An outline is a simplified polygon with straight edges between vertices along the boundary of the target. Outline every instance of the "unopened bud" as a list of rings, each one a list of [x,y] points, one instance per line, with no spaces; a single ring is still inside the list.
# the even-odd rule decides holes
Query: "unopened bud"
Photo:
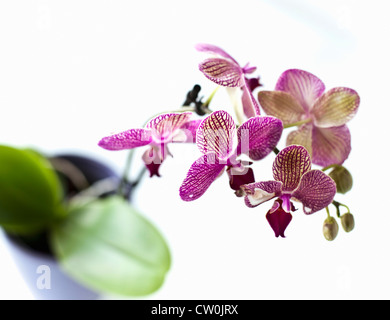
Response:
[[[329,217],[324,221],[323,228],[323,232],[325,239],[329,241],[333,241],[337,236],[339,228],[337,222],[334,217]]]
[[[344,194],[350,190],[351,190],[353,183],[353,179],[351,174],[345,167],[341,166],[336,166],[329,174],[330,177],[335,181],[337,189],[337,192],[340,193]]]
[[[350,213],[346,213],[341,216],[341,222],[342,226],[345,231],[345,232],[349,232],[353,230],[355,225],[354,218],[352,214]]]

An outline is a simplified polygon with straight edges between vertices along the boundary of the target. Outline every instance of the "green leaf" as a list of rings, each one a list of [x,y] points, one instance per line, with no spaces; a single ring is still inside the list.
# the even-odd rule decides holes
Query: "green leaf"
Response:
[[[163,283],[166,274],[170,267],[170,252],[164,239],[156,228],[139,214],[135,210],[131,205],[119,197],[115,196],[105,199],[100,199],[80,207],[71,210],[68,218],[57,227],[53,229],[51,240],[52,246],[60,263],[68,274],[88,287],[100,292],[117,294],[129,296],[139,296],[149,294],[157,290]]]
[[[34,151],[30,150],[23,150],[5,146],[0,146],[0,225],[10,231],[22,233],[31,232],[44,227],[64,212],[61,204],[62,198],[62,187],[56,174],[48,160]]]

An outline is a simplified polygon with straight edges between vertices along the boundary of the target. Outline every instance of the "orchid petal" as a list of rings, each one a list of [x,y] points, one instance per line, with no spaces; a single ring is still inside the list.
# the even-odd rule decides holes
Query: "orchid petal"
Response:
[[[290,132],[288,136],[287,137],[286,145],[300,145],[306,148],[310,155],[312,155],[312,135],[313,125],[311,124],[307,124],[300,126],[297,130]]]
[[[308,152],[304,147],[296,145],[292,145],[285,148],[279,152],[274,161],[273,166],[273,175],[275,180],[282,182],[282,190],[287,192],[292,191],[298,187],[301,178],[303,174],[310,170],[311,164],[310,156]]]
[[[200,43],[195,46],[195,49],[201,52],[204,52],[221,56],[222,57],[229,59],[236,63],[238,65],[237,61],[228,54],[227,52],[220,48],[214,45],[210,44],[209,44]]]
[[[308,72],[302,70],[296,69],[291,69],[284,72],[280,77],[276,85],[275,90],[279,91],[283,91],[289,93],[297,99],[305,111],[310,111],[316,99],[321,96],[325,89],[324,83],[318,78],[312,74]]]
[[[288,92],[278,91],[260,91],[258,94],[258,99],[261,106],[267,115],[275,116],[276,117],[283,121],[283,124],[289,124],[300,121],[305,117],[305,111],[297,99]]]
[[[221,86],[234,87],[240,87],[244,85],[244,81],[243,74],[242,70],[239,65],[229,60],[222,58],[209,58],[200,63],[199,68],[202,73],[210,80],[216,83]]]
[[[313,153],[312,160],[313,163],[322,166],[327,166],[333,164],[342,164],[348,157],[351,150],[351,136],[348,127],[345,125],[337,127],[323,128],[313,127],[312,136],[312,149]]]
[[[306,214],[311,214],[324,208],[328,206],[332,202],[334,197],[336,193],[336,185],[334,181],[326,174],[320,170],[311,170],[303,175],[300,183],[298,187],[292,194],[292,197],[303,203],[303,209]]]
[[[245,79],[244,80],[245,84],[242,88],[243,92],[242,97],[242,102],[244,114],[249,118],[260,115],[260,108],[258,103],[254,97]]]
[[[180,142],[195,143],[196,141],[196,132],[199,126],[202,121],[202,119],[197,119],[199,120],[194,120],[186,122],[185,124],[181,126],[177,133],[172,138],[173,142]]]
[[[321,96],[315,103],[312,110],[312,114],[314,117],[314,122],[317,127],[329,127],[340,126],[352,119],[357,112],[360,101],[359,95],[352,89],[342,87],[338,87],[330,90]]]
[[[174,133],[188,121],[192,114],[191,112],[185,112],[181,113],[173,113],[163,114],[156,117],[151,120],[147,123],[146,128],[152,130],[152,136],[154,141],[158,143],[164,142],[165,143],[170,142]]]
[[[233,144],[236,131],[236,126],[234,121],[230,114],[222,110],[220,111],[215,111],[201,122],[196,134],[196,140],[199,150],[204,154],[212,152],[216,154],[219,159],[227,159],[233,151]]]
[[[182,200],[187,201],[192,201],[197,199],[203,195],[209,187],[214,180],[221,174],[225,166],[224,164],[219,164],[215,154],[208,154],[202,156],[196,161],[192,165],[187,174],[187,175],[180,188],[180,196]]]
[[[130,149],[150,144],[152,142],[151,131],[144,129],[131,129],[126,131],[116,134],[102,138],[99,142],[98,145],[103,148],[109,150],[119,150]]]
[[[257,182],[241,186],[246,194],[245,199],[245,204],[249,207],[255,207],[271,199],[280,195],[282,191],[282,183],[278,181],[266,181],[262,182]]]
[[[253,117],[248,120],[239,127],[237,132],[239,144],[237,148],[238,154],[247,153],[252,160],[260,160],[267,156],[271,152],[273,151],[280,139],[283,129],[283,124],[279,119],[267,116],[265,117]]]

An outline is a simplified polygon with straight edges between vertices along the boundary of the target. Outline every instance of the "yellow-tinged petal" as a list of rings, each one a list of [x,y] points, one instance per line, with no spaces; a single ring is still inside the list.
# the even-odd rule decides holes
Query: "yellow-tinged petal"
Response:
[[[278,118],[282,121],[284,125],[294,123],[302,120],[305,116],[305,111],[297,99],[290,94],[286,92],[280,91],[260,91],[258,94],[258,99],[261,106],[267,115],[270,115]]]
[[[321,96],[315,103],[312,110],[312,115],[316,126],[324,128],[339,126],[343,125],[353,118],[358,109],[360,101],[359,95],[353,89],[342,87],[338,87],[330,90]]]

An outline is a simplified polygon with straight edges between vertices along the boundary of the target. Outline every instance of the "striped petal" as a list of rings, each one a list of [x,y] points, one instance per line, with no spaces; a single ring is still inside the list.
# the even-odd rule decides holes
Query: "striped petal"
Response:
[[[306,149],[312,157],[312,135],[313,125],[311,124],[307,124],[300,126],[297,130],[290,132],[288,136],[287,137],[286,145],[300,145],[306,148]]]
[[[327,166],[333,164],[342,164],[348,157],[351,150],[351,136],[348,127],[345,125],[337,127],[323,128],[313,127],[312,134],[312,163],[322,166]]]
[[[201,157],[193,163],[188,173],[179,190],[181,199],[185,201],[192,201],[197,199],[203,195],[207,190],[211,184],[222,172],[225,166],[224,164],[219,164],[215,154],[208,154]]]
[[[269,153],[273,151],[280,139],[283,129],[283,124],[279,119],[267,116],[265,117],[253,117],[248,120],[239,127],[237,131],[239,144],[238,142],[238,155],[242,153],[247,154],[253,160],[260,160],[266,157]]]
[[[303,174],[310,170],[311,166],[311,162],[309,153],[303,146],[292,145],[285,148],[279,152],[274,161],[273,166],[273,175],[275,180],[282,182],[282,190],[288,192],[292,191],[298,187],[301,178]]]
[[[244,79],[242,70],[240,66],[236,63],[230,60],[222,58],[209,58],[200,63],[199,68],[202,73],[210,80],[216,83],[221,86],[232,87],[240,87],[244,85]]]
[[[216,46],[211,44],[200,43],[195,46],[195,49],[201,52],[203,52],[221,56],[222,57],[229,59],[238,64],[236,60],[232,57],[225,51],[219,47]]]
[[[257,182],[241,186],[245,193],[246,194],[245,199],[245,204],[249,207],[255,207],[269,200],[279,196],[282,191],[282,183],[278,181],[266,181],[262,182]]]
[[[150,144],[152,142],[151,131],[146,129],[131,129],[126,131],[116,134],[102,138],[99,142],[98,145],[103,148],[109,150],[119,150],[130,149]]]
[[[260,91],[258,94],[258,99],[261,106],[267,115],[270,115],[278,118],[282,120],[284,124],[289,124],[300,121],[305,117],[305,111],[299,101],[293,96],[289,93],[281,91]]]
[[[326,174],[320,170],[311,170],[303,175],[300,183],[297,189],[292,193],[292,197],[303,203],[303,209],[306,214],[311,214],[324,208],[328,206],[332,202],[334,197],[336,193],[336,185],[334,181]]]
[[[316,99],[322,95],[325,89],[325,86],[321,80],[312,74],[308,72],[302,70],[296,69],[291,69],[284,72],[280,77],[276,85],[275,90],[279,91],[283,91],[289,93],[296,98],[301,105],[305,111],[310,111]]]
[[[357,112],[360,102],[360,98],[356,91],[352,89],[342,87],[338,87],[330,90],[321,96],[315,103],[312,110],[312,114],[314,118],[314,122],[316,126],[325,128],[328,127],[340,126],[352,119]]]
[[[151,120],[147,123],[146,128],[151,130],[153,139],[157,143],[165,143],[170,142],[174,133],[187,122],[188,122],[192,114],[191,112],[184,112],[182,113],[173,113],[163,114],[156,117]]]
[[[211,152],[216,154],[219,159],[226,159],[233,153],[233,144],[236,132],[236,126],[232,117],[225,111],[216,111],[202,121],[196,133],[196,141],[199,149],[204,155]]]

